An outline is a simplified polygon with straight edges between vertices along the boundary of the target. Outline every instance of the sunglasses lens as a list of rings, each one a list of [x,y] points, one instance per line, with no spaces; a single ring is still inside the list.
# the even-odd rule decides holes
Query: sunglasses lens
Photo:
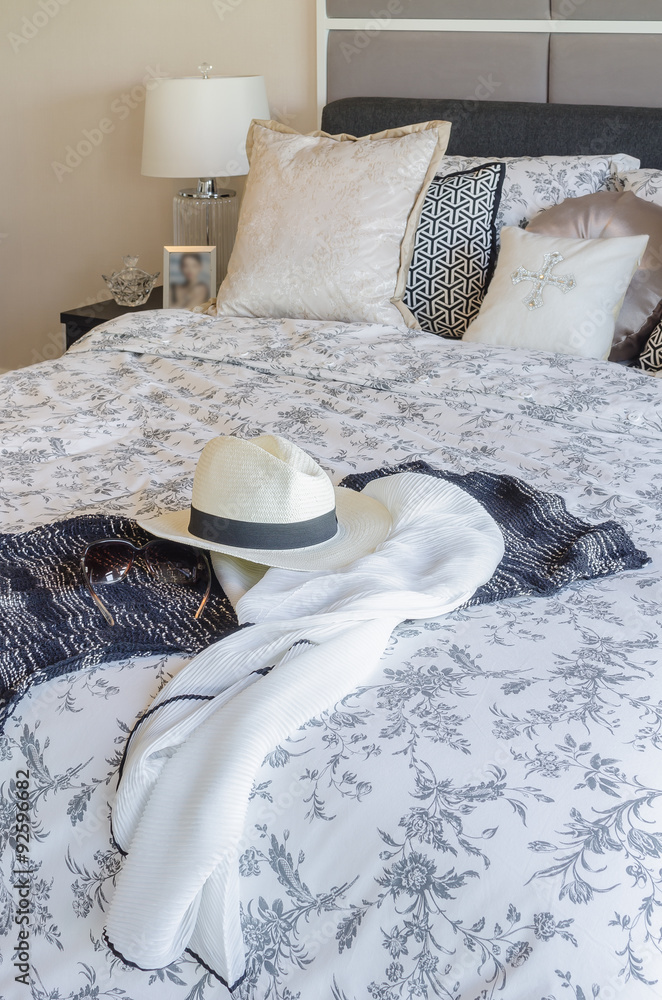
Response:
[[[120,540],[110,540],[90,545],[84,557],[84,565],[91,584],[97,586],[119,582],[126,576],[131,566],[135,548],[131,544]]]
[[[204,567],[204,558],[189,547],[172,542],[158,540],[148,544],[143,551],[147,564],[153,575],[165,582],[180,584],[184,583],[195,584],[200,578],[200,574]]]

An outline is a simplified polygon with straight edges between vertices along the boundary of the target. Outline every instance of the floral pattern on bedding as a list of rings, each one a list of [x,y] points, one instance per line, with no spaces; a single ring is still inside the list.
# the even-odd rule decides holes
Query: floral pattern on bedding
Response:
[[[496,221],[497,235],[504,226],[524,226],[542,211],[570,198],[579,197],[603,190],[616,190],[619,184],[618,170],[636,170],[639,161],[622,153],[614,156],[558,156],[497,158],[444,156],[439,174],[444,174],[467,170],[484,163],[503,160],[507,166]]]
[[[629,191],[642,198],[655,204],[662,205],[662,171],[650,168],[646,168],[637,170],[619,173],[618,178],[621,190]]]
[[[476,468],[519,475],[538,488],[562,492],[570,510],[592,521],[613,517],[654,557],[652,566],[577,586],[547,599],[522,598],[398,626],[374,679],[270,752],[256,777],[239,858],[248,975],[235,995],[244,1000],[406,1000],[418,996],[448,1000],[584,1000],[617,996],[645,1000],[662,994],[662,682],[660,678],[662,609],[659,562],[662,386],[644,374],[605,363],[444,342],[430,335],[328,324],[216,319],[173,312],[129,316],[91,334],[63,359],[3,378],[2,443],[4,528],[15,531],[70,514],[73,496],[90,497],[89,509],[140,514],[185,503],[198,453],[212,434],[272,431],[297,438],[338,480],[348,473],[419,458],[462,473]],[[174,657],[129,660],[62,677],[25,697],[0,742],[0,936],[0,996],[60,1000],[107,997],[123,1000],[213,1000],[229,993],[190,957],[156,973],[125,968],[101,943],[104,911],[120,861],[110,839],[108,818],[118,762],[127,733],[161,685],[187,661]],[[13,980],[16,771],[29,769],[33,987],[18,987]]]

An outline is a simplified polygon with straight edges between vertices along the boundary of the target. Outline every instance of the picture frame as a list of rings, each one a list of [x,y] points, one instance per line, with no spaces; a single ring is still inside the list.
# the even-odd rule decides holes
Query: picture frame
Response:
[[[216,246],[164,246],[163,271],[163,308],[175,308],[192,309],[197,306],[201,305],[216,294]]]

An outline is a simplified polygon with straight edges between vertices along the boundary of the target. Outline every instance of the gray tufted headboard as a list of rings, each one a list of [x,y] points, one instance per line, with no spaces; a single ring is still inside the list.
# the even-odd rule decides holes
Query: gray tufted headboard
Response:
[[[378,0],[317,0],[317,36],[318,106],[360,94],[386,97],[474,99],[507,102],[528,102],[658,108],[662,100],[662,0]]]
[[[451,121],[453,125],[448,153],[472,156],[568,155],[579,154],[626,153],[641,159],[641,166],[662,169],[662,109],[486,101],[471,101],[419,98],[348,97],[325,105],[322,118],[322,129],[332,134],[345,133],[363,135],[418,122],[439,119]]]

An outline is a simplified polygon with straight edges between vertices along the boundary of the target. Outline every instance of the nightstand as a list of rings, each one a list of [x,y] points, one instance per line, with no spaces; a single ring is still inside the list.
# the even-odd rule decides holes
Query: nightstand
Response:
[[[67,349],[84,335],[98,325],[127,313],[162,308],[163,298],[163,288],[160,286],[153,289],[147,301],[142,306],[132,307],[119,305],[111,299],[63,312],[60,315],[60,322],[64,324]]]

